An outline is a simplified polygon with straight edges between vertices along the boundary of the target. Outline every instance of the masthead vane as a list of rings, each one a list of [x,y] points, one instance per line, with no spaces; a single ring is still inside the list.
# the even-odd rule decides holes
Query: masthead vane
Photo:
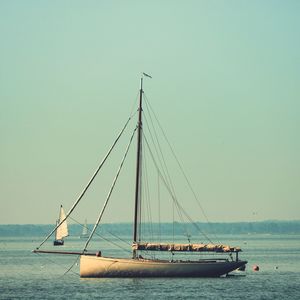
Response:
[[[143,72],[142,74],[147,77],[153,79],[151,78],[153,77],[148,74]]]

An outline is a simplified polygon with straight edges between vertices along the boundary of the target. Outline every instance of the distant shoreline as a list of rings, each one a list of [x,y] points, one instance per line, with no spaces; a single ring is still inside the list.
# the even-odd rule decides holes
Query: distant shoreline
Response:
[[[226,222],[197,223],[198,227],[204,232],[208,234],[247,234],[251,233],[268,234],[300,234],[300,220],[294,221],[270,221],[248,222]],[[42,236],[48,234],[53,228],[55,224],[36,224],[38,225],[30,224],[2,224],[0,227],[0,237],[13,236]],[[160,226],[155,222],[151,227],[154,233],[161,231],[164,234],[168,235],[173,233],[180,235],[187,229],[190,234],[194,234],[198,233],[195,227],[191,224],[173,223],[161,223]],[[132,231],[132,223],[118,223],[116,224],[102,224],[99,230],[108,231],[118,235],[131,235]],[[69,232],[71,236],[79,236],[83,228],[78,224],[69,224]],[[144,225],[145,231],[150,228],[149,223]],[[93,227],[89,224],[89,228]]]

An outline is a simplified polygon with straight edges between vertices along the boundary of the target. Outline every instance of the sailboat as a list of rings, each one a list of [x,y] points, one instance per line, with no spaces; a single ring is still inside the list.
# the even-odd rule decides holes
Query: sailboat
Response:
[[[80,256],[80,276],[86,278],[117,277],[217,277],[225,275],[246,265],[247,261],[239,259],[240,248],[221,244],[207,243],[200,242],[192,243],[188,235],[188,243],[178,243],[167,241],[166,242],[156,241],[151,242],[143,240],[141,228],[141,220],[142,216],[141,209],[142,204],[141,200],[142,194],[142,161],[143,157],[142,153],[143,133],[143,100],[144,96],[143,81],[144,77],[153,78],[144,72],[141,77],[139,95],[139,103],[137,111],[138,119],[134,132],[127,147],[119,168],[96,222],[82,251],[74,252],[69,252],[42,250],[40,248],[47,240],[53,232],[53,230],[33,252],[38,253],[71,254]],[[137,140],[136,163],[134,209],[133,232],[131,254],[130,258],[105,256],[100,252],[91,252],[87,251],[87,247],[101,220],[128,152],[129,147],[135,132],[137,132]],[[61,226],[62,224],[74,210],[84,195],[108,157],[128,124],[126,123],[117,138],[88,183],[71,208],[64,219],[60,221],[56,228]],[[188,215],[179,203],[172,190],[167,188],[176,207],[182,210],[184,215]],[[155,254],[151,257],[146,257],[148,253],[159,253],[163,254],[168,253],[172,255],[172,259],[166,259],[165,256],[157,259]],[[157,171],[163,183],[168,186],[163,174]],[[187,254],[186,259],[181,255],[179,259],[174,259],[175,254],[183,254]],[[204,254],[210,254],[205,257]]]
[[[66,217],[65,213],[63,209],[63,208],[62,204],[60,207],[59,218],[56,223],[57,228],[55,232],[55,239],[53,243],[54,246],[60,246],[64,245],[64,238],[68,236],[68,229],[67,222],[65,217]],[[60,224],[59,226],[57,225]]]
[[[85,223],[84,223],[82,232],[80,236],[81,239],[87,239],[89,237],[87,223],[87,219],[85,219]]]

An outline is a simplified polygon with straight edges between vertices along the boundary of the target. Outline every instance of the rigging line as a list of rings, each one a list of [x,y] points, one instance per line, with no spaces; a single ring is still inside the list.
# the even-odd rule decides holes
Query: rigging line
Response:
[[[167,173],[167,168],[165,162],[163,166],[163,164],[161,160],[161,155],[163,159],[163,155],[162,154],[160,155],[153,137],[152,133],[150,129],[149,123],[148,123],[146,115],[144,115],[144,118],[146,122],[146,126],[150,135],[151,140],[155,150],[160,166],[166,181],[167,181],[168,185],[170,185],[172,189],[174,194],[175,194],[173,187],[171,184],[170,180],[170,176],[167,176],[166,171]],[[154,130],[153,130],[154,132],[156,131]],[[158,141],[157,143],[159,144]],[[165,168],[164,166],[165,164]]]
[[[213,241],[203,232],[195,221],[193,221],[193,220],[187,213],[179,203],[178,204],[179,208],[183,211],[184,214],[195,227],[209,242],[213,243]]]
[[[145,137],[145,141],[149,151],[151,155],[151,157],[156,168],[160,175],[165,186],[169,192],[171,197],[172,197],[173,201],[177,202],[177,204],[184,214],[190,221],[198,230],[202,235],[206,237],[209,242],[213,243],[209,238],[199,227],[191,218],[186,212],[183,208],[178,202],[176,198],[172,193],[172,192],[167,184],[158,167],[151,150],[148,143],[147,139]]]
[[[53,260],[47,257],[43,256],[39,253],[34,253],[36,254],[44,260],[50,261],[51,263],[61,268],[63,267],[61,265],[57,263]],[[73,274],[77,276],[81,276],[76,272],[72,271]],[[61,275],[62,276],[65,274]]]
[[[145,118],[148,131],[149,131],[152,142],[156,151],[157,156],[163,172],[164,174],[165,179],[167,183],[170,187],[172,191],[172,192],[175,196],[176,194],[168,168],[165,160],[164,157],[154,125],[152,119],[149,108],[148,109],[150,118],[152,125],[153,130],[155,135],[157,144],[160,151],[160,155],[159,155],[158,151],[151,132],[146,116],[144,115]],[[175,202],[177,212],[182,222],[186,236],[189,236],[188,228],[187,227],[183,221],[183,218],[179,208],[178,207]],[[160,156],[161,155],[163,161],[163,165],[161,161]],[[147,106],[147,102],[145,102],[146,104]],[[173,221],[174,223],[174,219],[173,217]]]
[[[50,237],[55,231],[69,216],[73,211],[80,201],[86,192],[97,175],[99,171],[102,167],[110,154],[127,126],[132,117],[133,116],[130,116],[122,130],[121,130],[119,134],[104,158],[98,167],[89,181],[87,185],[83,190],[73,205],[66,215],[55,227],[41,243],[36,249],[39,249]]]
[[[72,264],[64,273],[61,277],[65,275],[71,271],[72,272],[75,272],[71,270],[73,269],[72,268],[77,264],[78,260],[80,257],[80,255],[78,255]]]
[[[160,146],[159,140],[157,136],[155,128],[150,114],[149,114],[152,125],[153,129],[160,152],[160,154],[159,153],[156,146],[153,136],[151,132],[149,124],[145,115],[144,114],[144,118],[146,121],[147,128],[150,134],[150,137],[152,141],[155,150],[161,167],[164,174],[163,175],[165,179],[166,182],[174,195],[176,195],[175,191],[174,186],[172,183],[171,177],[166,163],[164,157],[162,150]],[[184,222],[183,223],[183,218],[179,208],[178,207],[175,202],[175,204],[178,215],[182,222],[182,227],[183,225],[185,233],[188,237],[189,236],[188,229]],[[162,164],[161,160],[160,155],[162,158],[163,162]],[[174,222],[174,217],[173,219],[173,224]],[[150,113],[149,109],[148,108],[149,113]]]
[[[151,138],[153,143],[154,144],[157,155],[163,170],[165,169],[164,174],[168,180],[169,181],[167,181],[171,188],[174,195],[176,195],[175,189],[166,163],[162,149],[159,141],[157,132],[155,128],[153,120],[151,114],[151,110],[149,109],[147,101],[145,101],[147,109],[148,109],[150,119],[153,130],[159,150],[163,163],[162,165],[161,160],[153,139],[152,134],[150,130],[150,128],[148,124],[147,118],[145,116],[146,122],[146,124],[150,133]],[[188,229],[186,225],[184,224],[182,216],[180,211],[178,207],[176,206],[177,213],[181,220],[183,225],[186,236],[188,237],[189,235]],[[173,221],[174,223],[174,219],[173,217]]]
[[[146,138],[145,139],[146,143],[148,147],[148,149],[151,155],[153,161],[158,173],[162,179],[173,200],[175,200],[177,201],[173,201],[177,204],[176,206],[178,210],[179,205],[178,207],[178,201],[176,199],[176,197],[172,192],[168,184],[166,179],[161,173],[160,169],[159,169],[155,160],[153,154],[151,150],[148,142]],[[181,217],[182,222],[183,220],[182,215]],[[181,215],[181,213],[179,214]]]
[[[185,224],[181,209],[179,205],[179,201],[178,200],[173,204],[175,204],[176,210],[178,215],[180,219],[182,224],[180,225],[182,225],[185,232],[186,237],[189,238],[189,234],[190,236],[187,225]],[[176,198],[177,200],[177,197]]]
[[[132,253],[132,252],[116,243],[106,238],[102,235],[100,235],[96,233],[95,234],[107,242],[111,244],[116,246],[125,252]],[[126,242],[130,247],[132,245]]]
[[[121,238],[115,234],[110,231],[106,229],[104,229],[104,232],[105,231],[120,241],[121,241],[126,244],[126,245],[131,246],[131,245],[132,244],[127,241]],[[119,245],[120,249],[125,250],[126,250],[126,251],[131,253],[131,251],[127,251],[128,250],[124,248],[120,246]],[[98,236],[104,239],[104,237],[98,234]],[[113,243],[114,245],[114,242],[110,242]],[[103,227],[101,228],[103,229]],[[117,243],[116,245],[118,245]]]
[[[140,91],[138,91],[134,101],[133,102],[130,115],[132,116],[132,113],[134,109],[137,105],[136,105],[138,101],[138,98],[140,97],[138,97],[140,93]],[[136,113],[138,110],[139,109],[136,109]]]
[[[131,119],[132,118],[138,113],[138,110],[136,110],[132,113],[131,113],[129,118]]]
[[[150,131],[148,123],[146,118],[145,117],[147,127],[150,134],[151,139],[157,154],[160,164],[162,168],[164,179],[174,195],[176,194],[175,191],[171,178],[169,174],[167,166],[158,140],[157,136],[156,134],[156,139],[159,146],[161,155],[164,162],[164,167],[163,165],[161,162],[160,157],[155,144],[151,131]],[[185,232],[187,236],[189,235],[187,227],[183,221],[183,218],[179,208],[178,207],[176,203],[175,204],[178,215],[180,218],[182,222],[184,229]],[[153,122],[152,124],[153,128],[154,128]],[[174,217],[173,219],[173,224],[174,222]],[[155,128],[154,131],[155,133]],[[174,207],[174,202],[173,205]],[[167,172],[167,176],[166,174]]]
[[[160,145],[157,132],[156,132],[152,116],[151,115],[151,111],[148,106],[148,102],[146,101],[145,101],[147,109],[148,109],[151,123],[154,133],[159,150],[163,161],[164,167],[163,166],[161,162],[161,160],[160,163],[163,170],[165,167],[166,173],[166,174],[163,175],[168,178],[164,178],[167,179],[168,179],[169,183],[168,183],[172,189],[173,194],[176,195],[173,183],[166,163],[162,149]],[[181,214],[177,207],[176,207],[178,214],[182,221],[182,219],[183,219]],[[154,146],[155,146],[151,132],[149,128],[147,129],[149,130]],[[185,228],[186,234],[188,234],[188,231],[186,227]],[[158,153],[157,150],[156,151],[159,159],[160,160],[160,158]],[[148,127],[148,123],[146,123],[147,125]],[[155,148],[156,150],[156,146]],[[166,175],[167,173],[167,176]]]
[[[148,109],[149,113],[149,115],[151,123],[154,133],[159,150],[163,161],[164,166],[166,170],[166,173],[168,177],[169,182],[174,194],[175,194],[175,190],[173,185],[172,182],[171,177],[168,171],[168,168],[166,162],[164,158],[164,155],[161,147],[159,141],[157,132],[155,128],[153,120],[151,115],[151,111],[148,106],[148,101],[145,101],[147,109]]]
[[[145,181],[144,190],[147,206],[148,218],[150,226],[149,225],[149,230],[152,241],[153,239],[153,234],[152,217],[150,201],[150,193],[149,182],[148,177],[149,179],[147,165],[146,161],[146,157],[144,149],[143,150],[143,170]],[[143,136],[144,138],[144,135]]]
[[[96,230],[94,234],[95,235],[107,242],[115,246],[116,246],[122,250],[126,252],[130,253],[132,252],[127,249],[112,241],[107,238],[106,238],[98,232]],[[108,230],[104,230],[106,231],[110,234],[126,244],[130,246],[132,245],[126,241],[123,239],[122,239],[116,235],[115,235],[109,231]],[[73,220],[75,221],[74,218]]]
[[[157,172],[157,182],[158,192],[157,190],[158,194],[158,219],[159,223],[158,221],[159,226],[158,230],[159,234],[159,242],[161,242],[161,213],[160,209],[161,205],[160,200],[160,184],[159,175]]]
[[[153,129],[160,152],[160,155],[159,153],[156,146],[153,136],[151,132],[149,124],[147,120],[146,115],[145,117],[147,128],[150,134],[150,136],[160,164],[163,174],[164,177],[167,184],[170,188],[171,189],[173,194],[176,195],[174,187],[172,183],[171,177],[166,163],[164,157],[156,132],[154,125],[151,118],[151,115],[149,114]],[[182,215],[181,215],[180,211],[176,205],[176,209],[178,214],[182,221],[183,227],[184,225],[184,230],[186,233],[186,235],[188,235],[188,231],[186,226],[183,221]],[[163,161],[163,163],[162,164],[161,157]],[[174,219],[173,217],[173,221],[174,223]]]
[[[145,168],[144,151],[144,147],[142,147],[140,155],[141,155],[141,159],[139,160],[143,163],[140,166],[141,172],[139,173],[140,175],[140,183],[139,204],[138,210],[139,212],[139,219],[138,217],[139,223],[139,233],[138,238],[139,236],[139,241],[141,241],[141,237],[146,235],[146,231],[147,229],[145,225],[142,220],[146,220],[146,209],[142,209],[142,205],[144,208],[144,202],[147,203],[147,196],[145,192],[145,186],[144,182],[148,183],[147,182],[147,177],[145,177]],[[141,139],[141,145],[143,144]],[[142,199],[143,201],[143,206],[142,203]],[[143,177],[143,182],[142,180]]]
[[[147,119],[147,117],[144,113],[144,118],[146,125],[147,128],[153,145],[159,161],[162,171],[165,172],[163,165],[161,161],[160,154],[159,156],[159,151],[157,150],[157,146],[154,140],[153,135],[150,129],[149,123]],[[167,179],[168,179],[165,173],[164,174]]]
[[[175,201],[173,201],[172,204],[172,216],[173,220],[172,227],[172,231],[173,243],[174,245],[174,207]]]
[[[198,205],[201,210],[203,215],[211,228],[212,228],[212,226],[196,194],[185,172],[171,145],[162,127],[151,105],[146,96],[145,94],[144,96],[146,105],[150,104],[149,105],[149,106],[162,132],[165,139],[168,144],[175,159],[186,181]],[[216,235],[217,234],[214,234],[216,239],[219,240]]]
[[[86,249],[93,235],[96,230],[103,215],[105,209],[107,205],[117,180],[121,170],[124,162],[127,155],[132,141],[135,133],[138,127],[136,126],[131,137],[126,149],[125,153],[118,170],[111,187],[106,200],[100,213],[98,218],[90,235],[84,247],[83,252],[87,250]]]
[[[130,246],[132,245],[123,239],[114,234],[108,230],[107,229],[103,229],[107,232],[116,238],[128,245]],[[111,244],[118,245],[109,240],[104,238],[105,237],[101,235],[101,234],[96,231],[94,234],[99,237],[111,243]],[[84,225],[72,217],[70,216],[69,218],[75,222],[83,227],[84,227]],[[120,249],[124,250],[126,249],[120,246],[119,247]],[[88,232],[91,232],[91,229],[90,231],[88,227]],[[126,250],[127,252],[127,249]],[[131,254],[131,251],[130,252]]]

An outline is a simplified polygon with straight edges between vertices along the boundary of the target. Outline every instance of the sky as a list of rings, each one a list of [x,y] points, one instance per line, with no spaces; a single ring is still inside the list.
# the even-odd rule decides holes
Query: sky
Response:
[[[61,203],[67,211],[83,189],[126,121],[137,98],[141,72],[149,73],[154,78],[145,80],[145,93],[156,113],[195,191],[207,218],[212,222],[222,222],[300,219],[300,79],[300,1],[221,0],[154,1],[36,1],[15,1],[1,0],[0,6],[0,224],[37,224],[54,223]],[[128,171],[125,170],[104,222],[131,222],[134,186],[134,157],[129,159]],[[122,155],[112,159],[113,168],[108,166],[85,202],[78,207],[76,218],[82,222],[86,218],[92,224],[101,208]],[[182,197],[185,206],[195,221],[206,221],[190,193]],[[181,186],[183,180],[175,178],[174,185],[180,196],[185,190]],[[124,140],[119,154],[122,153],[128,140]],[[132,156],[136,151],[133,144]]]

